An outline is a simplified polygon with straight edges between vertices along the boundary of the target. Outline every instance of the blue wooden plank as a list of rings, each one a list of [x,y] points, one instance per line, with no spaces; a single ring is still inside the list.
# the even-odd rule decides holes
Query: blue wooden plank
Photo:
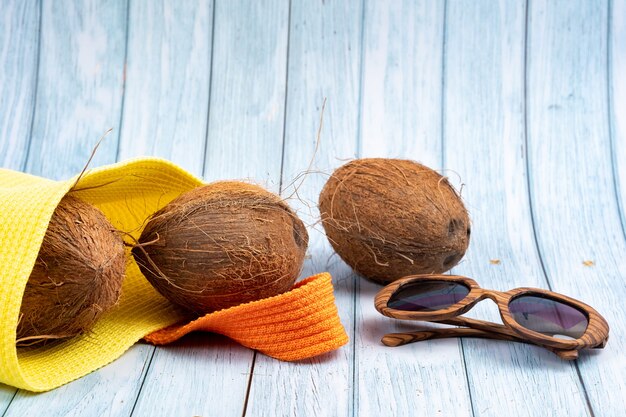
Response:
[[[623,229],[626,235],[626,81],[622,75],[626,73],[626,0],[611,0],[609,36],[609,60],[608,64],[609,80],[609,97],[611,108],[611,136],[613,147],[613,160],[615,183],[619,201]]]
[[[366,2],[364,42],[364,63],[362,79],[362,91],[363,95],[361,141],[362,157],[379,156],[412,158],[436,169],[441,168],[442,78],[443,26],[444,2],[415,1],[383,2]]]
[[[328,174],[342,163],[341,159],[354,158],[357,148],[361,17],[360,3],[306,1],[292,3],[290,24],[287,101],[286,107],[284,160],[282,177],[283,189],[281,193],[309,227],[309,254],[302,275],[306,276],[328,270],[333,277],[336,301],[341,319],[349,334],[353,335],[354,317],[354,273],[337,257],[332,257],[332,251],[318,221],[317,199]],[[351,416],[353,404],[353,344],[326,355],[297,363],[282,363],[261,355],[257,355],[246,416],[290,416],[294,415],[337,416]],[[324,122],[318,148],[317,135],[325,96]],[[313,157],[314,161],[309,173],[305,174]]]
[[[63,0],[52,2],[44,1],[42,10],[40,60],[35,113],[27,169],[31,173],[57,179],[70,177],[81,171],[89,157],[97,140],[110,128],[118,129],[121,111],[126,37],[126,18],[127,6],[125,0],[105,3],[86,0],[76,1]],[[114,162],[117,148],[117,141],[111,137],[103,142],[93,161],[93,166]]]
[[[178,2],[141,0],[130,2],[128,44],[125,91],[120,144],[118,156],[121,160],[140,155],[148,155],[165,157],[181,165],[194,174],[202,176],[204,150],[205,146],[211,64],[213,2],[197,1]]]
[[[540,253],[552,288],[582,300],[595,307],[605,316],[611,327],[611,338],[603,351],[582,354],[578,364],[591,408],[596,416],[621,416],[626,406],[626,363],[623,353],[626,347],[624,309],[626,267],[623,262],[626,246],[618,212],[611,162],[607,84],[607,36],[608,2],[555,1],[532,3],[529,12],[528,59],[528,143],[531,201]]]
[[[249,178],[266,184],[274,191],[278,191],[280,174],[280,156],[282,152],[284,113],[289,8],[286,2],[275,0],[253,2],[237,1],[217,2],[216,7],[211,89],[205,170],[207,180],[235,178]]]
[[[524,96],[525,34],[526,8],[524,2],[476,2],[468,0],[448,3],[446,18],[444,144],[447,173],[454,180],[459,176],[464,184],[463,197],[470,212],[472,223],[471,246],[464,260],[453,272],[475,278],[483,287],[505,291],[517,287],[526,286],[548,288],[534,240],[526,177]],[[588,411],[583,388],[573,365],[563,361],[547,350],[532,346],[506,342],[466,339],[463,344],[474,416],[533,416],[550,414],[545,405],[560,415],[587,415]],[[501,322],[498,311],[492,303],[487,301],[474,309],[469,316]]]
[[[445,6],[444,2],[367,2],[364,21],[361,136],[362,140],[362,156],[399,157],[421,161],[435,169],[442,168],[442,68]],[[385,333],[414,329],[414,324],[382,317],[373,307],[373,298],[381,287],[359,277],[359,295],[357,299],[356,350],[357,394],[355,398],[356,415],[372,415],[424,416],[443,415],[470,416],[472,412],[465,370],[458,340],[429,341],[398,348],[390,348],[382,345],[380,339]]]
[[[17,392],[15,388],[0,383],[0,415],[4,415],[5,411],[9,406]]]
[[[26,159],[33,113],[38,63],[39,27],[40,6],[38,1],[32,0],[21,2],[8,1],[4,0],[0,4],[1,13],[0,20],[0,74],[0,166],[12,169],[22,169]]]
[[[157,349],[152,360],[132,416],[175,416],[179,415],[198,416],[241,416],[249,377],[249,372],[252,353],[224,337],[205,333],[198,333],[186,337],[178,342]]]

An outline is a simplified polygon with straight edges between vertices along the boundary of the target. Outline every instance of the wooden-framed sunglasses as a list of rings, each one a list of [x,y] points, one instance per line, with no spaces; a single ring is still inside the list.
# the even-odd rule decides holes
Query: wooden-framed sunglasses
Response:
[[[609,327],[605,319],[593,308],[577,300],[551,291],[533,288],[516,288],[505,292],[483,289],[471,278],[453,275],[430,275],[407,276],[386,286],[375,297],[375,307],[382,314],[395,319],[426,321],[461,326],[456,328],[441,328],[385,335],[381,341],[388,346],[398,346],[423,340],[453,337],[473,337],[513,341],[533,344],[544,347],[566,360],[577,360],[579,350],[590,348],[603,348],[608,341]],[[498,305],[503,325],[461,316],[481,300],[489,298]]]

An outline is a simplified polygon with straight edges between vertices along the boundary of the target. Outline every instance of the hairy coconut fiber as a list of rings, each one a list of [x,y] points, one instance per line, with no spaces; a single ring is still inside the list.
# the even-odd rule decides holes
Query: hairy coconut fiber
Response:
[[[210,184],[185,193],[154,214],[146,225],[137,245],[132,252],[144,275],[160,293],[174,303],[197,314],[203,314],[279,294],[291,289],[300,272],[308,243],[308,234],[302,222],[280,197],[258,186],[241,182],[229,181]]]
[[[66,196],[61,200],[52,217],[47,230],[34,267],[28,280],[23,297],[20,313],[20,319],[17,329],[17,345],[27,345],[50,340],[67,338],[86,332],[91,329],[99,317],[118,302],[125,271],[125,253],[123,241],[115,229],[100,211],[92,205],[70,196]]]
[[[360,274],[376,282],[387,283],[410,274],[441,273],[450,269],[460,261],[468,246],[470,234],[470,223],[467,212],[458,194],[445,178],[430,168],[408,160],[373,158],[350,161],[335,171],[327,182],[320,195],[319,206],[323,225],[330,243],[341,258]]]

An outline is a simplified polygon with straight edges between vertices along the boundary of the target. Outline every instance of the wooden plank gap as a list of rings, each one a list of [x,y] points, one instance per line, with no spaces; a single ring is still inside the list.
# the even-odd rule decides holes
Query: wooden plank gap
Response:
[[[530,28],[530,14],[531,0],[526,0],[525,18],[524,53],[523,61],[524,69],[523,92],[524,118],[524,155],[526,171],[526,190],[528,194],[529,209],[531,222],[532,233],[535,249],[538,255],[542,271],[549,289],[553,290],[549,280],[545,264],[540,248],[537,233],[536,218],[531,190],[531,177],[532,173],[529,160],[529,143],[528,136],[529,126],[528,103],[528,67]]]
[[[213,0],[212,7],[212,17],[211,38],[210,67],[208,92],[207,101],[208,101],[206,118],[205,137],[203,156],[202,165],[202,176],[204,177],[206,174],[206,170],[207,162],[206,155],[208,150],[210,114],[211,108],[211,98],[213,81],[214,65],[215,36],[215,30],[216,0]]]
[[[361,14],[360,42],[359,61],[359,71],[358,104],[356,143],[356,157],[359,158],[363,156],[362,148],[363,144],[362,137],[362,125],[363,103],[363,89],[365,73],[364,66],[364,49],[365,51],[364,43],[366,20],[367,0],[363,0],[361,7],[362,7]]]
[[[615,107],[613,91],[612,87],[614,83],[614,72],[612,67],[614,62],[612,38],[613,34],[612,29],[613,23],[613,18],[614,4],[613,0],[608,0],[607,27],[607,42],[606,77],[607,81],[606,85],[607,89],[608,111],[608,123],[609,141],[611,148],[611,157],[613,180],[614,189],[619,213],[619,217],[625,239],[626,239],[626,209],[623,201],[621,197],[619,175],[617,163],[618,156],[618,152],[616,144],[616,135],[614,127]]]
[[[355,405],[358,400],[358,395],[359,391],[358,387],[359,383],[359,379],[357,376],[358,372],[357,350],[357,324],[358,314],[357,310],[358,304],[358,297],[360,293],[361,286],[360,285],[360,277],[356,277],[353,289],[352,299],[353,311],[352,333],[350,339],[350,345],[352,357],[352,362],[350,372],[352,373],[351,378],[351,387],[352,391],[351,395],[351,399],[348,410],[348,414],[354,417],[358,417],[357,407]]]
[[[589,413],[591,417],[595,417],[595,413],[594,413],[590,398],[582,376],[578,362],[575,362],[574,365],[578,377],[580,382],[583,389],[583,393],[588,410]]]
[[[16,396],[18,391],[18,389],[15,389],[11,398],[11,399],[6,405],[3,411],[2,410],[2,414],[0,417],[5,417],[6,414]]]
[[[33,108],[28,135],[28,142],[24,158],[21,164],[21,170],[25,172],[28,160],[30,156],[32,139],[35,120],[35,115],[37,108],[37,103],[39,80],[39,71],[40,67],[42,28],[43,0],[39,0],[39,11],[38,34],[38,38],[37,53],[35,75],[33,98]]]
[[[445,111],[446,101],[445,99],[446,95],[445,91],[446,67],[446,46],[448,25],[446,24],[447,16],[448,1],[444,0],[443,4],[442,23],[443,27],[442,34],[442,39],[441,72],[441,101],[440,120],[441,150],[441,174],[443,175],[446,164],[445,155]],[[468,381],[468,391],[469,389],[469,379]],[[463,361],[465,363],[464,358]]]
[[[287,113],[289,89],[289,61],[290,49],[291,27],[292,5],[292,1],[289,0],[287,23],[287,39],[286,50],[285,73],[285,91],[283,113],[282,142],[280,166],[279,183],[279,196],[282,196],[284,175],[284,165],[286,136],[287,120]],[[316,157],[314,153],[313,158]]]
[[[466,362],[465,352],[465,348],[463,338],[459,338],[458,342],[461,354],[461,357],[464,369],[464,374],[466,381],[467,385],[467,389],[470,403],[470,408],[472,416],[476,416],[475,406],[470,380],[468,368]],[[442,155],[444,153],[442,147]]]
[[[249,374],[248,383],[244,400],[243,408],[242,413],[242,417],[245,417],[247,412],[248,403],[250,395],[251,388],[257,356],[258,353],[255,349],[253,356]]]
[[[131,410],[130,416],[133,416],[139,400],[142,395],[145,382],[146,382],[148,371],[152,363],[157,348],[154,346],[151,353],[149,358],[144,364],[142,371],[141,381],[133,406]]]
[[[115,161],[119,162],[121,154],[121,140],[124,123],[124,113],[126,98],[127,70],[128,58],[130,23],[130,4],[131,0],[127,0],[126,5],[126,16],[125,39],[125,45],[123,67],[122,89],[122,93],[120,109],[120,113],[117,134],[117,145],[115,157]]]
[[[359,388],[357,347],[358,298],[361,292],[360,277],[355,277],[351,302],[352,302],[352,332],[350,339],[350,346],[352,358],[350,370],[351,374],[351,388],[352,392],[350,396],[351,399],[347,413],[353,417],[358,417],[358,408],[356,404],[358,400]],[[362,126],[363,108],[363,90],[365,74],[365,31],[367,15],[366,14],[368,0],[363,0],[361,6],[361,24],[359,36],[360,49],[359,54],[359,82],[357,103],[358,107],[356,131],[356,158],[361,158],[363,154]]]

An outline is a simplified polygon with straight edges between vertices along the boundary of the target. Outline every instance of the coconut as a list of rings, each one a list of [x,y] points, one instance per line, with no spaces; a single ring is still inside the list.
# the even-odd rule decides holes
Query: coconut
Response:
[[[196,314],[203,314],[279,294],[290,289],[299,275],[308,243],[308,234],[303,223],[280,197],[256,185],[233,181],[223,181],[200,187],[183,194],[165,206],[151,217],[132,252],[139,267],[148,280],[161,294],[172,302]]]
[[[125,272],[125,250],[122,238],[102,213],[97,208],[75,197],[65,196],[60,203],[53,214],[33,269],[27,282],[22,302],[17,334],[17,345],[28,345],[53,339],[62,339],[72,337],[89,331],[102,314],[113,307],[118,301]]]
[[[379,283],[387,283],[410,274],[441,273],[450,269],[460,261],[468,246],[470,234],[470,223],[467,212],[459,196],[447,179],[428,167],[409,160],[373,158],[351,161],[336,170],[326,183],[319,197],[319,206],[322,222],[327,236],[334,249],[346,263],[363,276]]]

